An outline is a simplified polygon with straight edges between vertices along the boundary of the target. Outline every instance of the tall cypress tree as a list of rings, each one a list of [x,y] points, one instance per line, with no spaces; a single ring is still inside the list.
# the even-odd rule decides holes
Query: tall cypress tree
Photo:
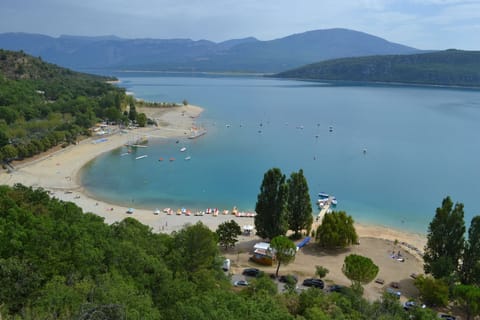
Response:
[[[288,188],[285,181],[286,179],[279,168],[272,168],[265,173],[264,176],[257,199],[255,210],[257,214],[255,218],[255,226],[257,235],[263,238],[271,239],[280,235],[284,235],[288,229],[288,226],[286,218],[287,208],[287,194]]]
[[[463,284],[467,284],[480,286],[480,216],[475,216],[472,220],[469,228],[468,235],[468,240],[465,247],[465,251],[463,257],[463,261],[460,276],[461,280]]]
[[[427,239],[427,244],[425,248],[424,259],[424,269],[426,273],[430,273],[436,278],[442,278],[447,277],[458,271],[459,260],[462,256],[465,244],[464,234],[465,230],[463,204],[457,202],[454,207],[452,200],[447,196],[442,202],[442,207],[436,209],[436,214],[430,224]]]
[[[288,188],[288,195],[287,208],[288,213],[287,217],[289,229],[295,232],[295,237],[298,237],[301,230],[310,230],[313,220],[312,209],[308,185],[301,168],[298,173],[293,172],[287,182]]]

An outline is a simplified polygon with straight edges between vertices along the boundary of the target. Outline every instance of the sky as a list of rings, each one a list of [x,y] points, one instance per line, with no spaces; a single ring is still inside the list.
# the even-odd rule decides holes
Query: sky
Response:
[[[80,35],[87,36],[114,35],[124,38],[155,38],[159,39],[188,38],[195,40],[205,39],[217,42],[253,36],[260,40],[271,40],[311,30],[335,28],[345,28],[368,33],[390,41],[422,49],[449,49],[480,50],[480,0],[297,0],[0,0],[0,33],[9,32],[39,33],[56,37],[60,35]]]

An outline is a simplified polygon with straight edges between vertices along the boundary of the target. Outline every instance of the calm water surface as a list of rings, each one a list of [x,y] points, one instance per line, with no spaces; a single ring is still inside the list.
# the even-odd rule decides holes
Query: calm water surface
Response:
[[[424,233],[442,199],[447,195],[465,204],[467,226],[474,215],[480,214],[480,168],[478,162],[480,158],[480,92],[473,90],[396,86],[378,86],[318,83],[246,77],[174,76],[126,73],[117,75],[126,89],[135,93],[136,97],[148,100],[180,102],[184,99],[205,109],[197,123],[209,129],[207,135],[195,140],[181,139],[178,145],[174,140],[149,140],[149,147],[140,149],[130,156],[120,156],[126,150],[122,148],[101,156],[88,164],[83,172],[82,183],[97,198],[129,206],[151,208],[167,206],[196,209],[214,207],[231,209],[235,205],[241,210],[253,210],[264,172],[273,167],[278,167],[286,174],[303,169],[308,182],[313,203],[320,191],[335,195],[339,202],[337,209],[345,210],[359,222],[379,224],[404,230]],[[174,162],[158,161],[159,157],[178,159]],[[148,159],[134,160],[135,156],[148,154]],[[188,148],[184,154],[178,150],[183,146]],[[183,160],[188,154],[190,161]]]

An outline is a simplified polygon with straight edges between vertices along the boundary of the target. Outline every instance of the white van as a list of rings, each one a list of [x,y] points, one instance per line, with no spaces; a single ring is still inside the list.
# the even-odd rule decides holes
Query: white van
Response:
[[[229,271],[230,267],[230,258],[229,260],[228,258],[224,260],[222,268],[225,271]]]

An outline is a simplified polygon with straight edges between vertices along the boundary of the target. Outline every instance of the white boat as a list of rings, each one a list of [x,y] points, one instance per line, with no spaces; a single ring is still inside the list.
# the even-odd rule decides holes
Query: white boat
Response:
[[[188,149],[186,147],[182,147],[180,150],[182,152],[184,152]]]
[[[135,158],[137,160],[142,159],[148,157],[148,155],[142,155]]]
[[[190,160],[191,158],[191,156],[187,156],[186,158],[185,156],[185,160]]]

